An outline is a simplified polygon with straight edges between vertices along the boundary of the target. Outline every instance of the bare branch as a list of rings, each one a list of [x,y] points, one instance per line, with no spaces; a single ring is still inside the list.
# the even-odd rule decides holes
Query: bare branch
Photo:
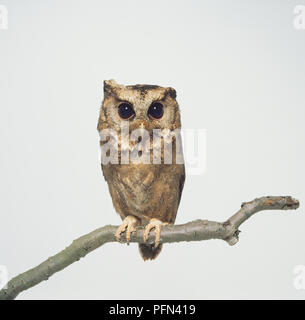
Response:
[[[164,227],[162,230],[161,243],[167,243],[189,241],[197,241],[213,239],[219,239],[224,240],[231,245],[238,243],[239,226],[257,212],[264,210],[280,210],[297,209],[299,206],[299,201],[287,196],[284,197],[262,197],[246,203],[242,204],[241,209],[225,222],[223,223],[205,220],[197,220],[181,225],[172,225]],[[8,282],[7,288],[0,291],[0,300],[15,299],[19,293],[32,287],[38,284],[44,280],[48,280],[50,276],[82,258],[90,252],[107,243],[116,241],[114,236],[117,226],[108,225],[98,229],[73,241],[72,244],[57,254],[49,258],[38,266],[23,273],[17,276]],[[131,242],[143,243],[143,228],[141,227],[131,235]],[[151,233],[147,243],[153,243],[154,239],[153,233]]]

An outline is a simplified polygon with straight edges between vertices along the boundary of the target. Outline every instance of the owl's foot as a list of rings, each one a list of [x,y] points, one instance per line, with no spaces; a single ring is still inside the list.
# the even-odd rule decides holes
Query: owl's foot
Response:
[[[115,236],[117,241],[120,242],[121,238],[121,233],[123,233],[126,229],[126,240],[127,244],[129,244],[130,238],[132,232],[136,231],[135,225],[136,227],[139,223],[138,219],[135,217],[131,215],[129,215],[124,219],[122,224],[116,231]]]
[[[145,242],[148,240],[149,234],[152,229],[154,229],[155,235],[155,249],[160,244],[161,232],[161,227],[166,225],[169,223],[165,223],[155,218],[152,218],[148,224],[146,226],[144,231],[143,238]]]

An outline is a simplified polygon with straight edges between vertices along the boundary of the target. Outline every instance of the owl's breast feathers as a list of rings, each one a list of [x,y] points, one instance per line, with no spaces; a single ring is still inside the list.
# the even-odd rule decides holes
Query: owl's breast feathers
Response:
[[[111,164],[106,165],[102,165],[104,176],[108,184],[113,203],[116,210],[123,220],[127,215],[133,215],[139,217],[142,224],[146,224],[151,218],[156,218],[165,222],[174,223],[180,200],[185,178],[185,170],[183,164],[173,164],[169,165],[159,164],[121,164],[117,165]]]

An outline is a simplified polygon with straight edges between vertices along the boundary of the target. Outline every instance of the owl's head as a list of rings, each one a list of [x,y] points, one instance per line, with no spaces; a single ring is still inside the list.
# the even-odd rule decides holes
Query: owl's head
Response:
[[[98,130],[109,128],[119,131],[121,127],[122,122],[128,122],[131,131],[135,129],[142,128],[150,131],[154,129],[166,129],[173,130],[181,128],[179,107],[176,98],[176,91],[170,87],[162,87],[154,85],[130,85],[126,86],[118,84],[113,80],[106,80],[104,83],[104,99],[102,105],[98,126]]]

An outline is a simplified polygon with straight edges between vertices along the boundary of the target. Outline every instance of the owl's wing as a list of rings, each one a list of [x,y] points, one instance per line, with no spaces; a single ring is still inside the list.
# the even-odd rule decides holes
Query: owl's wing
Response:
[[[186,175],[185,172],[185,166],[183,163],[182,167],[182,171],[179,181],[179,195],[178,206],[180,203],[181,198],[184,185]]]
[[[105,181],[107,181],[108,183],[107,178],[107,170],[105,165],[101,164],[101,167],[102,171]]]
[[[109,165],[110,164],[106,165],[101,164],[101,166],[104,178],[107,183],[111,182],[112,180],[113,182],[113,166]]]

